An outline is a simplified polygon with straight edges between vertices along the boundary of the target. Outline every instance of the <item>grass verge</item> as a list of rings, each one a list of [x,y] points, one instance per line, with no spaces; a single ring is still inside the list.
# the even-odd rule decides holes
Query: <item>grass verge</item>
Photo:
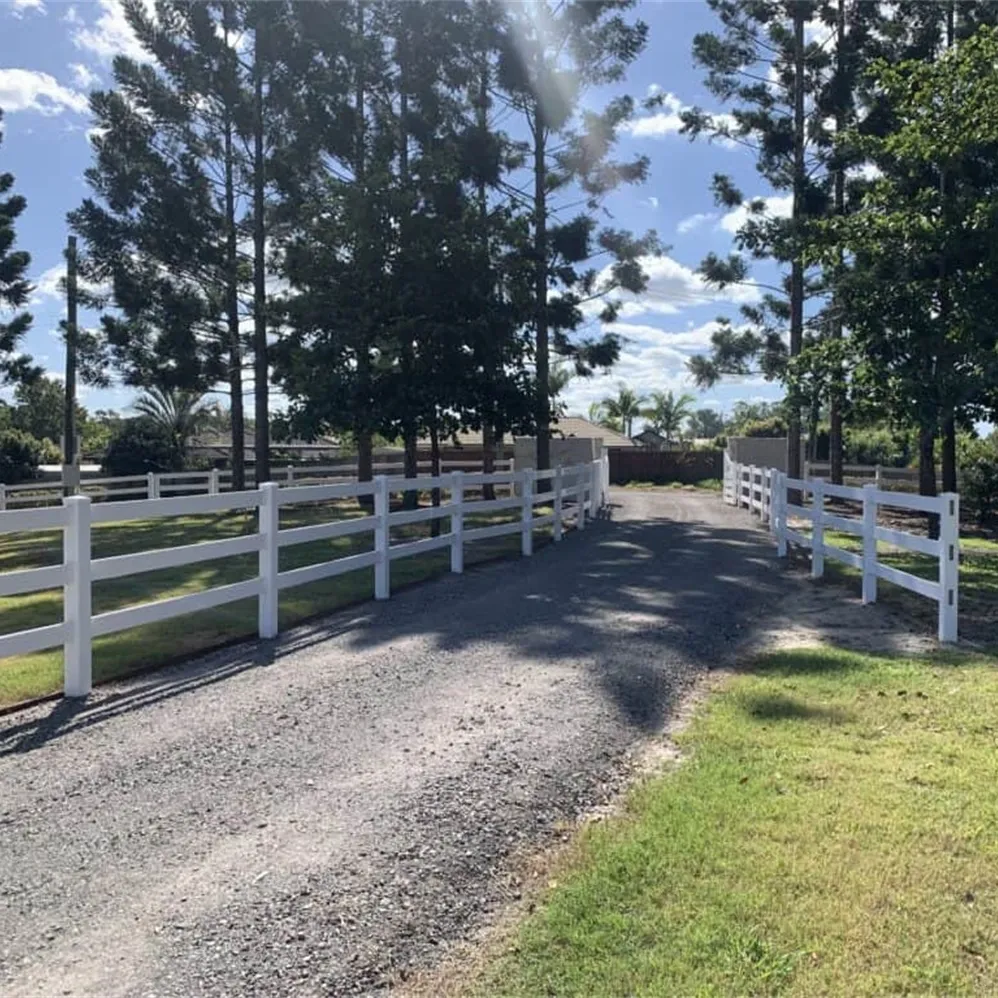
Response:
[[[99,683],[154,667],[256,635],[258,601],[250,599],[97,638],[93,643],[94,680]],[[93,586],[93,612],[97,614],[128,606],[196,592],[249,579],[257,574],[256,554],[220,559],[98,582]],[[94,559],[239,536],[256,530],[256,515],[228,513],[214,516],[179,517],[96,525],[91,535]],[[280,592],[279,618],[282,630],[296,623],[373,597],[373,569],[365,569]],[[64,657],[61,647],[48,651],[0,660],[0,707],[61,690]],[[0,572],[59,564],[63,553],[60,531],[38,531],[0,537]],[[52,590],[0,599],[0,634],[60,622],[63,613],[62,590]],[[290,546],[280,550],[281,572],[370,550],[374,535],[366,533]],[[392,562],[392,590],[448,572],[449,552],[444,550]],[[328,503],[281,508],[281,529],[364,515],[354,504]],[[519,534],[467,544],[465,551],[466,566],[520,553]],[[429,523],[392,529],[393,544],[430,535]],[[481,526],[519,517],[515,511],[508,515],[467,517],[467,527]],[[550,527],[534,531],[535,547],[550,540]],[[446,533],[449,528],[446,518],[441,529]],[[536,507],[538,517],[548,510]]]
[[[624,818],[586,829],[560,880],[503,953],[470,988],[479,996],[566,996],[915,995],[978,995],[998,993],[998,757],[998,671],[983,656],[897,660],[819,649],[776,653],[723,684],[680,739],[688,758],[674,774],[652,779],[635,791]]]
[[[721,493],[723,485],[721,479],[704,479],[693,483],[686,483],[676,480],[666,482],[656,481],[630,481],[619,487],[627,489],[646,491],[677,490],[690,490],[707,491]]]

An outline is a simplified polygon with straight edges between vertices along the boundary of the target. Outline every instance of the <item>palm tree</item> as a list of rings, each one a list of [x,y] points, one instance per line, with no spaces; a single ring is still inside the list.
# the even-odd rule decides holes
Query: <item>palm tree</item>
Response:
[[[180,457],[185,460],[190,440],[210,418],[214,410],[214,405],[206,400],[205,395],[201,392],[154,387],[144,390],[134,404],[134,409],[162,428],[169,434]]]
[[[623,432],[619,421],[610,416],[604,404],[600,402],[595,402],[590,405],[588,412],[588,418],[591,423],[611,429],[617,432]]]
[[[642,415],[642,406],[647,399],[637,394],[623,383],[618,383],[617,397],[609,397],[604,399],[602,404],[610,418],[618,422],[622,431],[630,438],[633,433],[633,420]]]
[[[692,415],[696,398],[687,392],[676,397],[671,390],[666,392],[656,391],[651,393],[652,405],[640,413],[649,420],[653,429],[664,437],[668,443],[681,432],[683,421]]]

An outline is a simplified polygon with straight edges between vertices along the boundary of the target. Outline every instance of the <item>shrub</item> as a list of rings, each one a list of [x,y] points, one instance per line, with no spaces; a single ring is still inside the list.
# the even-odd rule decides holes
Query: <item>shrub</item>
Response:
[[[42,454],[42,444],[33,436],[23,431],[14,429],[0,430],[0,482],[7,484],[16,484],[36,478]]]
[[[738,435],[747,437],[764,438],[778,438],[787,436],[787,425],[781,416],[771,416],[765,418],[747,422],[742,427]]]
[[[917,436],[908,430],[892,430],[885,428],[870,428],[868,429],[845,429],[843,435],[843,447],[845,464],[880,465],[888,467],[909,467],[917,456]]]
[[[145,417],[126,420],[112,438],[103,459],[103,469],[109,476],[123,476],[144,474],[150,472],[182,471],[182,460],[171,435],[166,428]]]
[[[968,511],[972,511],[980,523],[992,521],[998,516],[998,434],[992,433],[987,439],[968,442],[961,462],[961,494],[968,507]]]
[[[61,465],[63,459],[61,449],[51,439],[45,438],[39,441],[40,449],[40,464]]]

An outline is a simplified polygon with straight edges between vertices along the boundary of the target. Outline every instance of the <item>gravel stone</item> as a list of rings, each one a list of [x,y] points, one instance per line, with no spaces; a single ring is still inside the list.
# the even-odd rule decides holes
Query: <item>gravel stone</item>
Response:
[[[634,750],[660,733],[672,707],[702,671],[725,660],[788,588],[769,541],[744,512],[729,509],[712,496],[614,491],[612,516],[527,559],[503,562],[417,587],[290,632],[273,642],[250,644],[99,690],[84,704],[61,700],[0,718],[0,994],[11,995],[191,996],[375,995],[439,959],[446,945],[471,937],[497,908],[521,893],[514,858],[564,836],[567,823],[612,798],[625,784]]]

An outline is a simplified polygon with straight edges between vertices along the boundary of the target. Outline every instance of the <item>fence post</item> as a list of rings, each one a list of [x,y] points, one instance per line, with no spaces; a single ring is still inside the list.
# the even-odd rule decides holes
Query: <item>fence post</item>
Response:
[[[576,519],[576,528],[581,531],[585,529],[586,517],[585,490],[585,478],[581,466],[576,466],[572,469],[575,473],[575,485],[577,516]]]
[[[601,491],[599,485],[599,470],[598,461],[594,461],[589,467],[590,476],[590,514],[593,519],[597,518],[601,507]]]
[[[523,556],[532,556],[532,531],[535,473],[534,469],[528,469],[523,472],[521,495],[521,552]]]
[[[147,472],[147,499],[155,499],[159,498],[159,482],[158,473],[152,472]]]
[[[878,490],[882,490],[883,486],[882,466],[878,463],[875,467],[875,485]]]
[[[787,510],[786,473],[776,470],[776,532],[778,557],[783,558],[787,556]]]
[[[811,462],[805,459],[803,469],[803,480],[808,480],[812,475],[812,471]]]
[[[877,542],[876,538],[877,510],[876,494],[878,490],[875,484],[863,485],[863,562],[862,603],[867,604],[876,602],[877,592]]]
[[[943,493],[940,497],[942,508],[940,515],[940,551],[939,574],[940,593],[938,623],[938,641],[946,643],[956,642],[958,638],[958,591],[959,569],[959,495],[955,493]]]
[[[816,579],[823,577],[824,567],[824,543],[823,539],[824,529],[824,481],[819,478],[813,480],[812,497],[812,555],[811,578]]]
[[[209,494],[214,495],[219,494],[219,470],[216,468],[212,468],[209,474],[209,480],[208,484],[209,488]]]
[[[267,482],[259,486],[261,502],[259,509],[259,532],[261,536],[261,544],[258,559],[261,588],[258,600],[258,633],[260,638],[275,638],[278,633],[279,511],[278,484]]]
[[[294,483],[294,469],[293,465],[289,464],[286,469],[286,480],[289,485]]]
[[[375,566],[375,600],[387,600],[390,595],[390,573],[389,550],[390,539],[389,526],[389,516],[390,506],[389,501],[388,478],[382,474],[374,477],[375,488],[374,499],[374,514],[376,521],[374,530],[376,559]]]
[[[554,482],[554,508],[553,539],[557,542],[562,540],[563,534],[562,516],[563,502],[563,470],[561,466],[558,466],[555,471]]]
[[[6,510],[7,506],[6,501],[6,486],[4,483],[0,483],[0,511]]]
[[[451,539],[451,572],[459,574],[463,572],[463,545],[464,493],[463,472],[456,471],[451,473],[451,504],[453,508],[450,519]]]
[[[64,640],[64,695],[68,697],[85,697],[92,689],[92,650],[91,627],[92,605],[91,574],[91,500],[85,496],[70,496],[63,500],[67,513],[67,522],[64,531],[64,561],[67,577],[64,587],[64,617],[66,632]]]

